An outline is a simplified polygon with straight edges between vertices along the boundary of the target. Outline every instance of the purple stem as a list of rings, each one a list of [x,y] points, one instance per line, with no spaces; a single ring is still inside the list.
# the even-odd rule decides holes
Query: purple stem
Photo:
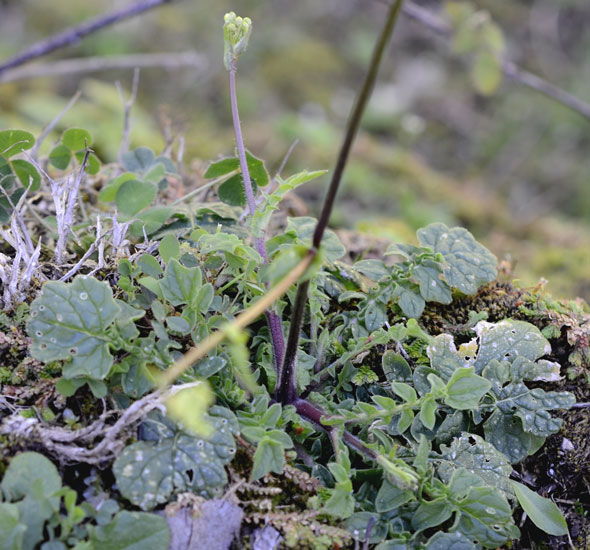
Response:
[[[229,72],[230,76],[230,91],[232,115],[236,139],[244,186],[250,215],[253,216],[256,210],[256,206],[255,199],[249,173],[245,152],[237,101],[236,83],[237,61],[235,58],[231,64],[231,68]],[[256,243],[259,253],[263,256],[266,264],[266,253],[264,243],[261,239],[257,239]]]
[[[307,419],[320,428],[329,432],[334,428],[331,426],[324,426],[321,421],[322,416],[327,416],[323,411],[305,399],[298,398],[290,404],[295,406],[297,414]],[[345,430],[342,434],[343,441],[350,447],[364,455],[370,459],[376,460],[379,454],[369,448],[355,436]]]
[[[252,186],[245,152],[237,101],[236,82],[237,60],[233,58],[229,72],[230,84],[230,92],[232,115],[240,164],[246,197],[250,216],[254,215],[256,211],[256,204]],[[285,346],[281,320],[273,311],[266,310],[266,318],[269,326],[275,361],[275,367],[278,373],[281,367],[283,359]],[[268,260],[265,243],[263,238],[255,238],[255,245],[265,264],[268,263]]]

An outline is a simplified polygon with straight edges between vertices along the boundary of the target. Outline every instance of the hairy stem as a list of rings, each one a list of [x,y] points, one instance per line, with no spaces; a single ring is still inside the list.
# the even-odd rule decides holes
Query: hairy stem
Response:
[[[332,178],[313,237],[312,248],[318,249],[329,220],[336,196],[354,139],[358,131],[363,114],[374,86],[383,55],[398,18],[404,0],[396,0],[391,7],[373,52],[370,65],[348,121],[346,130]],[[277,391],[277,398],[284,404],[290,404],[297,398],[296,385],[296,359],[302,320],[306,306],[309,283],[307,281],[299,285],[293,310],[293,321],[290,328],[284,362],[279,377],[279,383]]]
[[[333,428],[329,426],[324,426],[321,420],[322,416],[327,416],[323,411],[308,401],[303,399],[295,399],[292,404],[294,405],[298,414],[310,421],[322,430],[331,431]],[[355,436],[349,432],[345,430],[342,435],[343,441],[350,447],[364,455],[370,459],[376,460],[379,454],[369,448]]]
[[[235,58],[231,64],[231,68],[229,72],[230,91],[230,95],[233,123],[236,137],[236,141],[238,152],[247,202],[250,215],[253,216],[256,210],[256,204],[248,168],[239,115],[237,100],[236,81],[237,65],[237,61]],[[266,254],[264,255],[259,251],[264,258]]]
[[[247,162],[238,109],[236,85],[237,59],[233,59],[231,65],[229,73],[231,107],[237,147],[246,197],[250,216],[254,215],[256,211],[256,203],[255,199]],[[281,320],[275,313],[269,310],[265,314],[270,331],[274,357],[275,361],[275,367],[278,371],[283,360],[285,346]],[[255,238],[255,245],[265,264],[268,262],[267,254],[264,239],[260,238]]]

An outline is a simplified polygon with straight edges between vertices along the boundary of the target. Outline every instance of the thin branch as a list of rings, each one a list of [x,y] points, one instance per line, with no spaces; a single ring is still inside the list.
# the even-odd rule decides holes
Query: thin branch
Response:
[[[65,114],[70,110],[77,101],[81,95],[81,91],[78,90],[56,117],[44,128],[41,134],[35,143],[31,151],[31,157],[37,161],[38,156],[38,152],[40,147],[43,142]],[[0,82],[2,82],[2,76],[0,76]]]
[[[0,65],[0,74],[10,69],[21,65],[34,59],[48,54],[58,49],[78,43],[82,38],[103,28],[111,25],[123,20],[154,8],[166,3],[170,3],[172,0],[142,0],[119,10],[98,17],[74,27],[65,30],[47,39],[34,44],[20,53]]]
[[[318,249],[329,220],[335,199],[350,152],[364,112],[376,80],[379,68],[383,55],[401,11],[403,0],[397,0],[390,7],[386,20],[375,46],[368,71],[348,121],[346,132],[339,154],[328,191],[323,204],[322,211],[314,232],[312,244],[313,249]],[[290,404],[296,397],[296,360],[302,321],[307,301],[308,281],[299,285],[293,309],[293,321],[290,327],[284,361],[279,377],[277,392],[278,399],[284,404]]]
[[[123,154],[127,152],[129,148],[129,140],[131,128],[131,110],[135,102],[137,95],[139,84],[140,69],[136,67],[134,71],[133,77],[131,94],[127,100],[125,99],[123,90],[120,82],[116,81],[116,86],[119,93],[124,110],[124,116],[122,137],[118,157],[119,162],[122,162]]]
[[[556,101],[589,120],[590,120],[590,104],[573,95],[559,87],[532,73],[521,68],[514,63],[505,59],[502,65],[502,70],[505,76]],[[452,31],[450,24],[443,19],[437,16],[428,10],[417,5],[411,1],[407,1],[403,9],[403,13],[438,34],[448,36]]]
[[[98,249],[100,250],[100,245],[103,244],[103,238],[111,231],[109,231],[97,236],[97,237],[80,259],[68,272],[59,279],[60,282],[64,282],[73,276],[83,265],[88,258]],[[99,227],[100,223],[98,221],[97,226],[97,232]]]
[[[0,83],[48,77],[56,77],[113,70],[127,70],[137,68],[162,68],[167,70],[191,67],[203,71],[207,65],[206,57],[193,51],[180,52],[145,54],[136,54],[75,58],[17,68],[0,74]]]

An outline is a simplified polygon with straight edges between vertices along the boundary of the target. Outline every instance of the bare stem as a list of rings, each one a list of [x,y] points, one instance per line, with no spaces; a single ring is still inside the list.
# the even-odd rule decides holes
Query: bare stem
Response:
[[[47,39],[36,43],[0,65],[0,74],[7,70],[21,65],[31,60],[48,54],[58,49],[77,43],[84,37],[103,28],[161,5],[167,3],[171,2],[171,0],[142,0],[119,10],[107,14],[70,28]]]
[[[312,245],[314,249],[318,249],[327,226],[346,164],[366,106],[370,97],[384,52],[397,21],[404,0],[396,0],[391,6],[383,28],[375,46],[368,71],[348,121],[346,132],[339,154],[319,220],[314,232]],[[296,358],[302,321],[307,302],[307,294],[309,282],[304,282],[299,285],[294,306],[283,367],[279,376],[279,384],[277,390],[277,398],[284,404],[292,403],[297,396],[296,387]]]

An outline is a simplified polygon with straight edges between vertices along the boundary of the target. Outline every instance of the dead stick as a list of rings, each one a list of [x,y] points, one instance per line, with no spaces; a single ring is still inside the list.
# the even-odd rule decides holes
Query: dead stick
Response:
[[[48,54],[56,50],[72,44],[76,43],[84,37],[105,27],[172,1],[173,0],[143,0],[119,10],[96,18],[76,26],[70,28],[47,39],[32,45],[20,53],[0,65],[0,74],[7,70],[21,65],[31,60]]]
[[[556,101],[577,113],[590,120],[590,105],[572,94],[538,76],[530,72],[523,69],[511,61],[504,60],[502,64],[502,70],[505,76],[546,96]],[[408,0],[403,7],[403,13],[438,34],[447,36],[452,30],[450,24],[445,20],[439,17],[428,10],[421,7]]]

